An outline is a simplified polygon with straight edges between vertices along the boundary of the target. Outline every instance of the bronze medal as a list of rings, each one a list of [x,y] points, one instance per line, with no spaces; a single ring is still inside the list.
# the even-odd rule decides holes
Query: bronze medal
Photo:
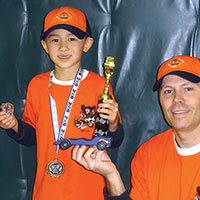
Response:
[[[47,173],[51,176],[56,178],[61,176],[64,172],[64,163],[63,165],[62,161],[57,160],[57,158],[53,159],[55,160],[49,162],[47,168]]]
[[[10,114],[14,113],[14,108],[13,104],[9,103],[4,103],[0,105],[0,109],[4,111],[5,112],[10,115]]]
[[[68,123],[68,121],[70,113],[77,90],[81,80],[83,71],[82,71],[80,67],[77,72],[71,89],[70,92],[66,105],[63,116],[63,120],[62,121],[61,126],[59,129],[58,122],[57,111],[56,107],[56,103],[52,96],[51,97],[50,91],[51,83],[54,76],[54,71],[51,72],[49,79],[49,97],[51,113],[53,128],[53,132],[55,140],[55,141],[59,140],[64,137]],[[47,166],[47,173],[52,177],[56,178],[61,176],[64,172],[64,164],[59,160],[58,160],[56,155],[57,155],[59,149],[59,145],[56,145],[55,159],[54,160],[49,162]]]

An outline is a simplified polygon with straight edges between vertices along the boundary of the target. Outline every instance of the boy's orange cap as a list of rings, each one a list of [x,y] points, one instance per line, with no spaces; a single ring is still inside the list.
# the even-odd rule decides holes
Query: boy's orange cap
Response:
[[[49,33],[56,29],[65,29],[69,31],[80,39],[82,39],[87,35],[90,37],[92,37],[90,27],[85,14],[80,10],[75,8],[69,7],[61,7],[50,11],[45,17],[44,21],[43,28],[41,35],[41,39],[44,40],[45,40]]]
[[[153,90],[156,91],[159,89],[161,84],[164,77],[171,74],[172,75],[176,75],[178,76],[194,83],[196,83],[200,82],[200,62],[199,58],[194,57],[190,56],[182,55],[177,55],[179,56],[175,56],[161,64],[160,68],[159,68],[157,76],[157,80],[155,84],[154,85]]]

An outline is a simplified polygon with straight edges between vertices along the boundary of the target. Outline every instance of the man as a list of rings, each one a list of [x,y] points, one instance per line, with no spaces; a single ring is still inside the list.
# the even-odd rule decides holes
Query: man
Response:
[[[106,153],[97,151],[95,148],[91,148],[86,151],[84,146],[80,147],[76,146],[73,151],[73,159],[82,165],[87,169],[97,172],[105,177],[106,185],[105,195],[107,199],[113,199],[160,200],[185,200],[200,199],[200,59],[189,56],[175,56],[163,63],[159,69],[156,82],[154,86],[154,91],[158,91],[159,99],[160,103],[166,122],[170,125],[171,129],[155,136],[139,147],[132,161],[131,168],[132,177],[131,179],[132,187],[129,195],[123,184],[118,171]]]

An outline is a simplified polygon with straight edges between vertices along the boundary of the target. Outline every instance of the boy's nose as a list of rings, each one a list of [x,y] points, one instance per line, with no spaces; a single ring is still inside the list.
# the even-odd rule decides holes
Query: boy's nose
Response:
[[[68,50],[69,48],[67,42],[61,42],[60,45],[60,50]]]

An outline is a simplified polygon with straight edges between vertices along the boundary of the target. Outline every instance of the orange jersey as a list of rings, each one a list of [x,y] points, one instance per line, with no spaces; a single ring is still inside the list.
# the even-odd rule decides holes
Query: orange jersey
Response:
[[[148,199],[149,200],[193,200],[197,192],[197,187],[200,186],[200,150],[196,153],[189,155],[182,155],[178,154],[173,137],[172,128],[162,133],[155,136],[141,146],[136,153],[132,162],[131,168],[132,176],[131,183],[132,181],[132,188],[129,196],[133,199],[140,200]]]
[[[104,200],[103,189],[105,184],[102,176],[92,172],[88,171],[71,159],[71,153],[72,147],[64,151],[64,150],[59,149],[57,157],[64,165],[64,173],[59,177],[55,178],[50,176],[47,172],[47,166],[50,161],[54,160],[55,156],[56,147],[53,143],[55,142],[54,138],[50,108],[49,99],[49,92],[48,85],[50,72],[38,75],[32,79],[28,87],[27,96],[23,118],[25,122],[30,124],[36,129],[37,151],[37,168],[33,194],[33,200],[78,200],[82,199],[87,200]],[[74,138],[92,138],[95,126],[94,118],[97,107],[99,95],[103,93],[106,79],[94,73],[84,70],[85,77],[81,80],[71,111],[65,137]],[[58,113],[58,122],[60,126],[70,90],[72,86],[71,83],[69,86],[56,84],[52,82],[50,90],[51,96],[55,99]]]

